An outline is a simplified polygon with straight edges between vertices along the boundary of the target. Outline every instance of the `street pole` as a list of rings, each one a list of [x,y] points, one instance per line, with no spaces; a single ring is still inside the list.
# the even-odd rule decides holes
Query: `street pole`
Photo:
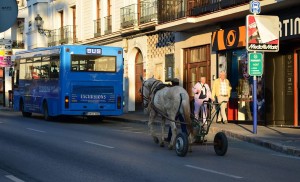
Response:
[[[256,51],[263,52],[267,51],[270,52],[279,52],[279,16],[255,16],[261,12],[260,6],[260,2],[257,0],[251,0],[250,3],[250,12],[254,15],[248,15],[246,18],[247,31],[246,32],[246,47],[248,51],[248,56],[249,60],[248,65],[248,69],[249,75],[253,76],[253,96],[252,94],[253,102],[253,133],[257,135],[257,111],[258,113],[257,106],[257,76],[262,76],[263,72],[263,57],[264,57],[262,53],[256,53]],[[267,42],[263,42],[258,40],[258,39],[249,46],[249,40],[252,35],[257,36],[264,36],[269,37],[265,34],[271,34],[274,38],[275,45],[271,46],[275,48],[268,49],[270,48],[263,49],[265,48],[255,48],[255,46],[262,47],[271,45]],[[271,22],[271,24],[264,28],[259,34],[255,35],[256,31],[258,32],[258,21],[262,24],[265,20],[263,22],[262,18],[267,19],[268,22]],[[249,51],[253,51],[255,53],[249,53]],[[252,18],[250,23],[250,17]],[[254,47],[251,46],[254,45]]]
[[[253,97],[252,95],[253,99],[253,134],[257,134],[257,78],[255,74],[253,77]],[[256,53],[256,51],[253,52]]]
[[[257,134],[257,80],[256,76],[253,76],[253,134]]]

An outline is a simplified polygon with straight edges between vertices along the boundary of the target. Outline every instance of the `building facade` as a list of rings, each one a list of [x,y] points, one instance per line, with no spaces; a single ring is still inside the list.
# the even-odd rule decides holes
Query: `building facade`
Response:
[[[140,90],[142,83],[139,77],[148,78],[153,76],[167,83],[177,77],[181,85],[189,92],[192,101],[193,95],[190,88],[204,75],[207,79],[207,83],[211,86],[221,70],[225,70],[232,85],[232,96],[228,104],[228,119],[232,121],[244,122],[251,121],[253,113],[252,78],[247,73],[248,53],[245,46],[246,36],[246,22],[245,18],[249,13],[249,0],[114,0],[28,0],[23,2],[23,15],[19,15],[18,20],[22,20],[21,24],[11,29],[21,29],[26,37],[23,45],[28,49],[66,44],[85,44],[119,46],[124,48],[124,87],[126,102],[125,112],[142,110]],[[269,15],[275,15],[280,17],[280,53],[264,53],[264,74],[258,78],[258,120],[260,124],[277,125],[291,125],[298,126],[299,114],[299,99],[298,95],[299,89],[299,33],[300,27],[298,10],[300,3],[296,0],[260,0],[262,14]],[[285,9],[292,9],[287,13]],[[293,109],[287,107],[292,105]]]

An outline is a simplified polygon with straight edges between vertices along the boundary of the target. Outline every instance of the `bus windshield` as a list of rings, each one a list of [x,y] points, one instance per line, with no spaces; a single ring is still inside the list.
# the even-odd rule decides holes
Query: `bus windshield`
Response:
[[[89,55],[84,55],[72,54],[71,57],[71,65],[72,71],[77,72],[83,72],[81,71],[88,72],[116,72],[116,57],[114,56],[109,56]]]

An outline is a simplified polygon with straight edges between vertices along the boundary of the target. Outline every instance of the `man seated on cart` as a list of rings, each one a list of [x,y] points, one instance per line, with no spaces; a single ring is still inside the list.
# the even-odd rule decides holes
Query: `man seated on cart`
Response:
[[[201,122],[205,124],[206,123],[207,113],[207,104],[205,104],[205,100],[207,103],[211,98],[211,91],[208,84],[206,82],[206,77],[202,77],[201,76],[200,81],[197,82],[192,89],[192,91],[194,94],[194,116],[196,120]],[[199,119],[199,114],[201,110],[202,119]]]
[[[208,101],[207,102],[211,99],[211,91],[208,84],[206,84],[206,77],[202,77],[201,76],[200,81],[198,81],[192,89],[192,90],[194,94],[194,116],[197,121],[199,121],[199,115],[200,109],[201,107],[201,111],[202,119],[200,120],[202,123],[206,123],[207,113],[207,104],[204,103],[204,101]],[[181,128],[182,132],[187,134],[188,135],[185,122],[183,117],[180,114],[175,120],[179,119],[181,124]],[[164,140],[168,142],[171,140],[172,133],[171,130],[171,127],[169,127],[168,137]]]

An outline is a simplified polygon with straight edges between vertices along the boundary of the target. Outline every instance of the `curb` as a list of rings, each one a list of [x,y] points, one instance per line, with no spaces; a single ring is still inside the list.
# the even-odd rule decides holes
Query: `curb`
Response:
[[[300,149],[298,149],[295,147],[283,145],[278,143],[267,140],[256,138],[258,137],[253,137],[240,134],[232,132],[227,130],[221,129],[215,127],[211,127],[210,130],[213,134],[216,134],[218,132],[222,132],[226,134],[228,136],[232,138],[237,139],[251,143],[267,148],[275,151],[290,155],[300,157]]]
[[[8,111],[13,112],[14,111],[13,108],[4,107],[0,107],[0,111]]]

